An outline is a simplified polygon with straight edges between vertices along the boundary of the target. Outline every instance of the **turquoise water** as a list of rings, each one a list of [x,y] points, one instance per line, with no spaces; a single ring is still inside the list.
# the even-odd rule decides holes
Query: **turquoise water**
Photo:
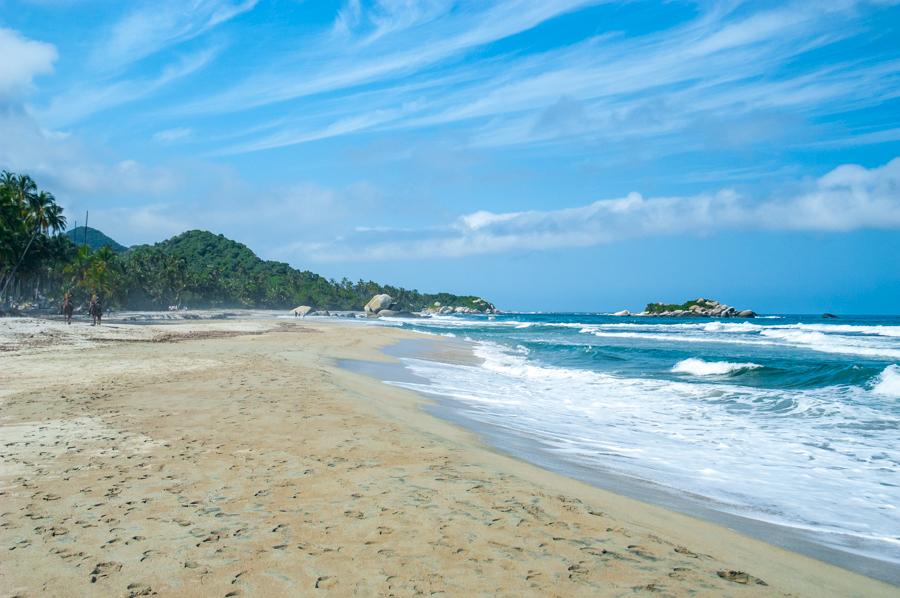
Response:
[[[725,512],[811,532],[822,544],[900,565],[900,317],[843,317],[834,321],[815,316],[773,316],[751,320],[725,319],[622,318],[593,314],[509,314],[494,316],[458,316],[389,322],[423,332],[473,340],[481,365],[446,364],[420,359],[404,358],[405,366],[425,382],[396,382],[401,386],[446,397],[469,419],[531,439],[546,452],[579,466],[624,475],[709,501]]]

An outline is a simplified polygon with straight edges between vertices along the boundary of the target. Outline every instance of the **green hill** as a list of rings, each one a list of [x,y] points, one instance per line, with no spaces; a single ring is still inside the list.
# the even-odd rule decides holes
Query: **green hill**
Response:
[[[330,280],[309,271],[299,271],[285,263],[261,260],[245,245],[206,231],[192,230],[156,244],[135,246],[121,256],[121,273],[124,278],[122,302],[132,308],[160,308],[170,305],[187,305],[193,307],[251,307],[281,309],[303,304],[330,310],[360,310],[374,294],[386,293],[392,296],[403,309],[418,310],[439,302],[443,305],[465,306],[480,309],[491,305],[474,296],[459,296],[447,293],[427,294],[370,281]]]
[[[100,231],[91,227],[79,226],[62,233],[74,242],[78,246],[85,244],[93,251],[97,250],[105,246],[107,246],[116,253],[124,253],[128,248],[120,244]]]

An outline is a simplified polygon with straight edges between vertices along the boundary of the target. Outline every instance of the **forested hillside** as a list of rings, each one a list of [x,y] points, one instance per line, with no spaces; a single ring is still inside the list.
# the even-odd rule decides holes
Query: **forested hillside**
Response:
[[[0,304],[56,304],[66,292],[73,292],[76,303],[85,301],[91,294],[98,294],[110,305],[133,309],[165,309],[170,306],[205,307],[243,307],[285,309],[303,304],[330,310],[360,310],[373,295],[383,293],[391,295],[401,309],[416,310],[438,303],[484,310],[485,304],[476,296],[459,296],[447,293],[426,294],[369,281],[330,280],[312,272],[296,270],[287,264],[260,259],[245,245],[206,231],[189,231],[159,243],[126,248],[96,229],[88,228],[85,244],[84,226],[65,234],[66,218],[52,195],[39,189],[29,176],[3,172],[0,178]]]
[[[284,263],[261,260],[245,245],[206,231],[193,230],[154,245],[133,247],[122,258],[130,280],[124,302],[132,306],[161,307],[167,305],[216,306],[234,306],[284,308],[304,304],[324,309],[360,309],[374,294],[388,293],[407,309],[419,309],[440,302],[444,305],[474,306],[478,297],[468,296],[462,297],[448,293],[426,294],[368,281],[332,281],[310,271],[299,271]]]
[[[86,244],[92,251],[98,250],[105,246],[117,253],[125,252],[128,248],[122,245],[95,228],[83,226],[79,226],[68,230],[64,233],[75,245],[82,245]]]

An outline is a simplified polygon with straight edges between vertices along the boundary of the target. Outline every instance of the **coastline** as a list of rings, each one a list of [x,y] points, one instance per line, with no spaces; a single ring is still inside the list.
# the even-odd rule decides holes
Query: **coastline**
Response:
[[[753,538],[862,575],[900,586],[900,568],[892,563],[823,543],[823,538],[812,531],[740,515],[706,497],[689,495],[664,486],[609,470],[589,468],[560,456],[550,447],[545,447],[537,439],[508,428],[502,428],[480,419],[471,412],[471,405],[443,394],[438,390],[429,390],[430,381],[411,372],[400,360],[409,359],[478,366],[478,359],[472,353],[473,342],[452,338],[428,336],[420,339],[404,340],[381,350],[398,362],[348,362],[342,365],[354,371],[376,378],[389,385],[412,390],[426,399],[423,409],[428,413],[474,433],[482,444],[494,451],[613,493],[728,528]],[[469,351],[469,359],[462,354]]]
[[[234,320],[134,326],[84,332],[98,339],[65,345],[56,326],[46,326],[47,343],[0,352],[3,407],[0,544],[10,550],[0,564],[0,585],[15,593],[85,594],[89,593],[211,595],[238,592],[277,595],[314,591],[408,594],[418,592],[574,595],[662,591],[674,595],[893,595],[891,586],[752,539],[722,527],[608,492],[491,450],[472,433],[427,413],[425,398],[340,367],[340,360],[390,363],[382,348],[419,335],[391,327],[362,326],[338,322]],[[48,380],[48,358],[59,378]]]

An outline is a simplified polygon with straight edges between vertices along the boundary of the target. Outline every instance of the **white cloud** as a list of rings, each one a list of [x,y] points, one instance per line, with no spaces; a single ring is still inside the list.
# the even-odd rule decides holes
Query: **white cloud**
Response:
[[[72,198],[83,196],[107,196],[120,197],[124,195],[145,197],[169,193],[184,184],[184,178],[173,169],[161,166],[148,166],[127,158],[111,158],[100,149],[88,146],[77,136],[45,130],[32,117],[19,107],[12,107],[0,111],[0,138],[7,141],[0,144],[0,168],[31,174],[42,187],[50,190],[67,206]]]
[[[334,234],[352,217],[368,214],[378,209],[382,200],[380,192],[368,183],[357,183],[341,188],[333,188],[307,182],[281,187],[270,187],[261,195],[259,189],[227,170],[206,172],[206,181],[202,186],[191,189],[179,188],[179,202],[155,201],[142,205],[91,209],[91,221],[116,239],[129,244],[155,242],[190,229],[210,230],[247,243],[255,250],[265,255],[274,248],[275,239],[280,239]],[[207,199],[211,196],[217,199],[212,209]],[[275,251],[274,258],[284,257],[284,252]]]
[[[502,213],[479,211],[465,215],[436,229],[424,229],[411,233],[390,231],[379,240],[371,240],[379,231],[365,230],[366,235],[351,236],[339,242],[314,242],[293,245],[295,251],[303,251],[304,257],[320,261],[417,259],[443,257],[458,257],[503,252],[589,246],[648,236],[709,234],[730,230],[762,230],[843,232],[861,229],[900,229],[900,157],[883,166],[869,169],[856,165],[842,165],[809,184],[799,193],[760,200],[742,196],[730,189],[699,195],[646,198],[635,192],[621,198],[599,200],[587,205],[556,210],[538,210]]]
[[[146,205],[93,212],[92,224],[118,240],[127,244],[134,244],[155,243],[193,228],[189,219],[190,214],[170,204],[148,204]]]
[[[24,37],[19,33],[10,29],[0,28],[0,91],[0,99],[16,95],[30,88],[35,76],[52,72],[54,63],[57,58],[57,51],[52,44],[31,40]]]

